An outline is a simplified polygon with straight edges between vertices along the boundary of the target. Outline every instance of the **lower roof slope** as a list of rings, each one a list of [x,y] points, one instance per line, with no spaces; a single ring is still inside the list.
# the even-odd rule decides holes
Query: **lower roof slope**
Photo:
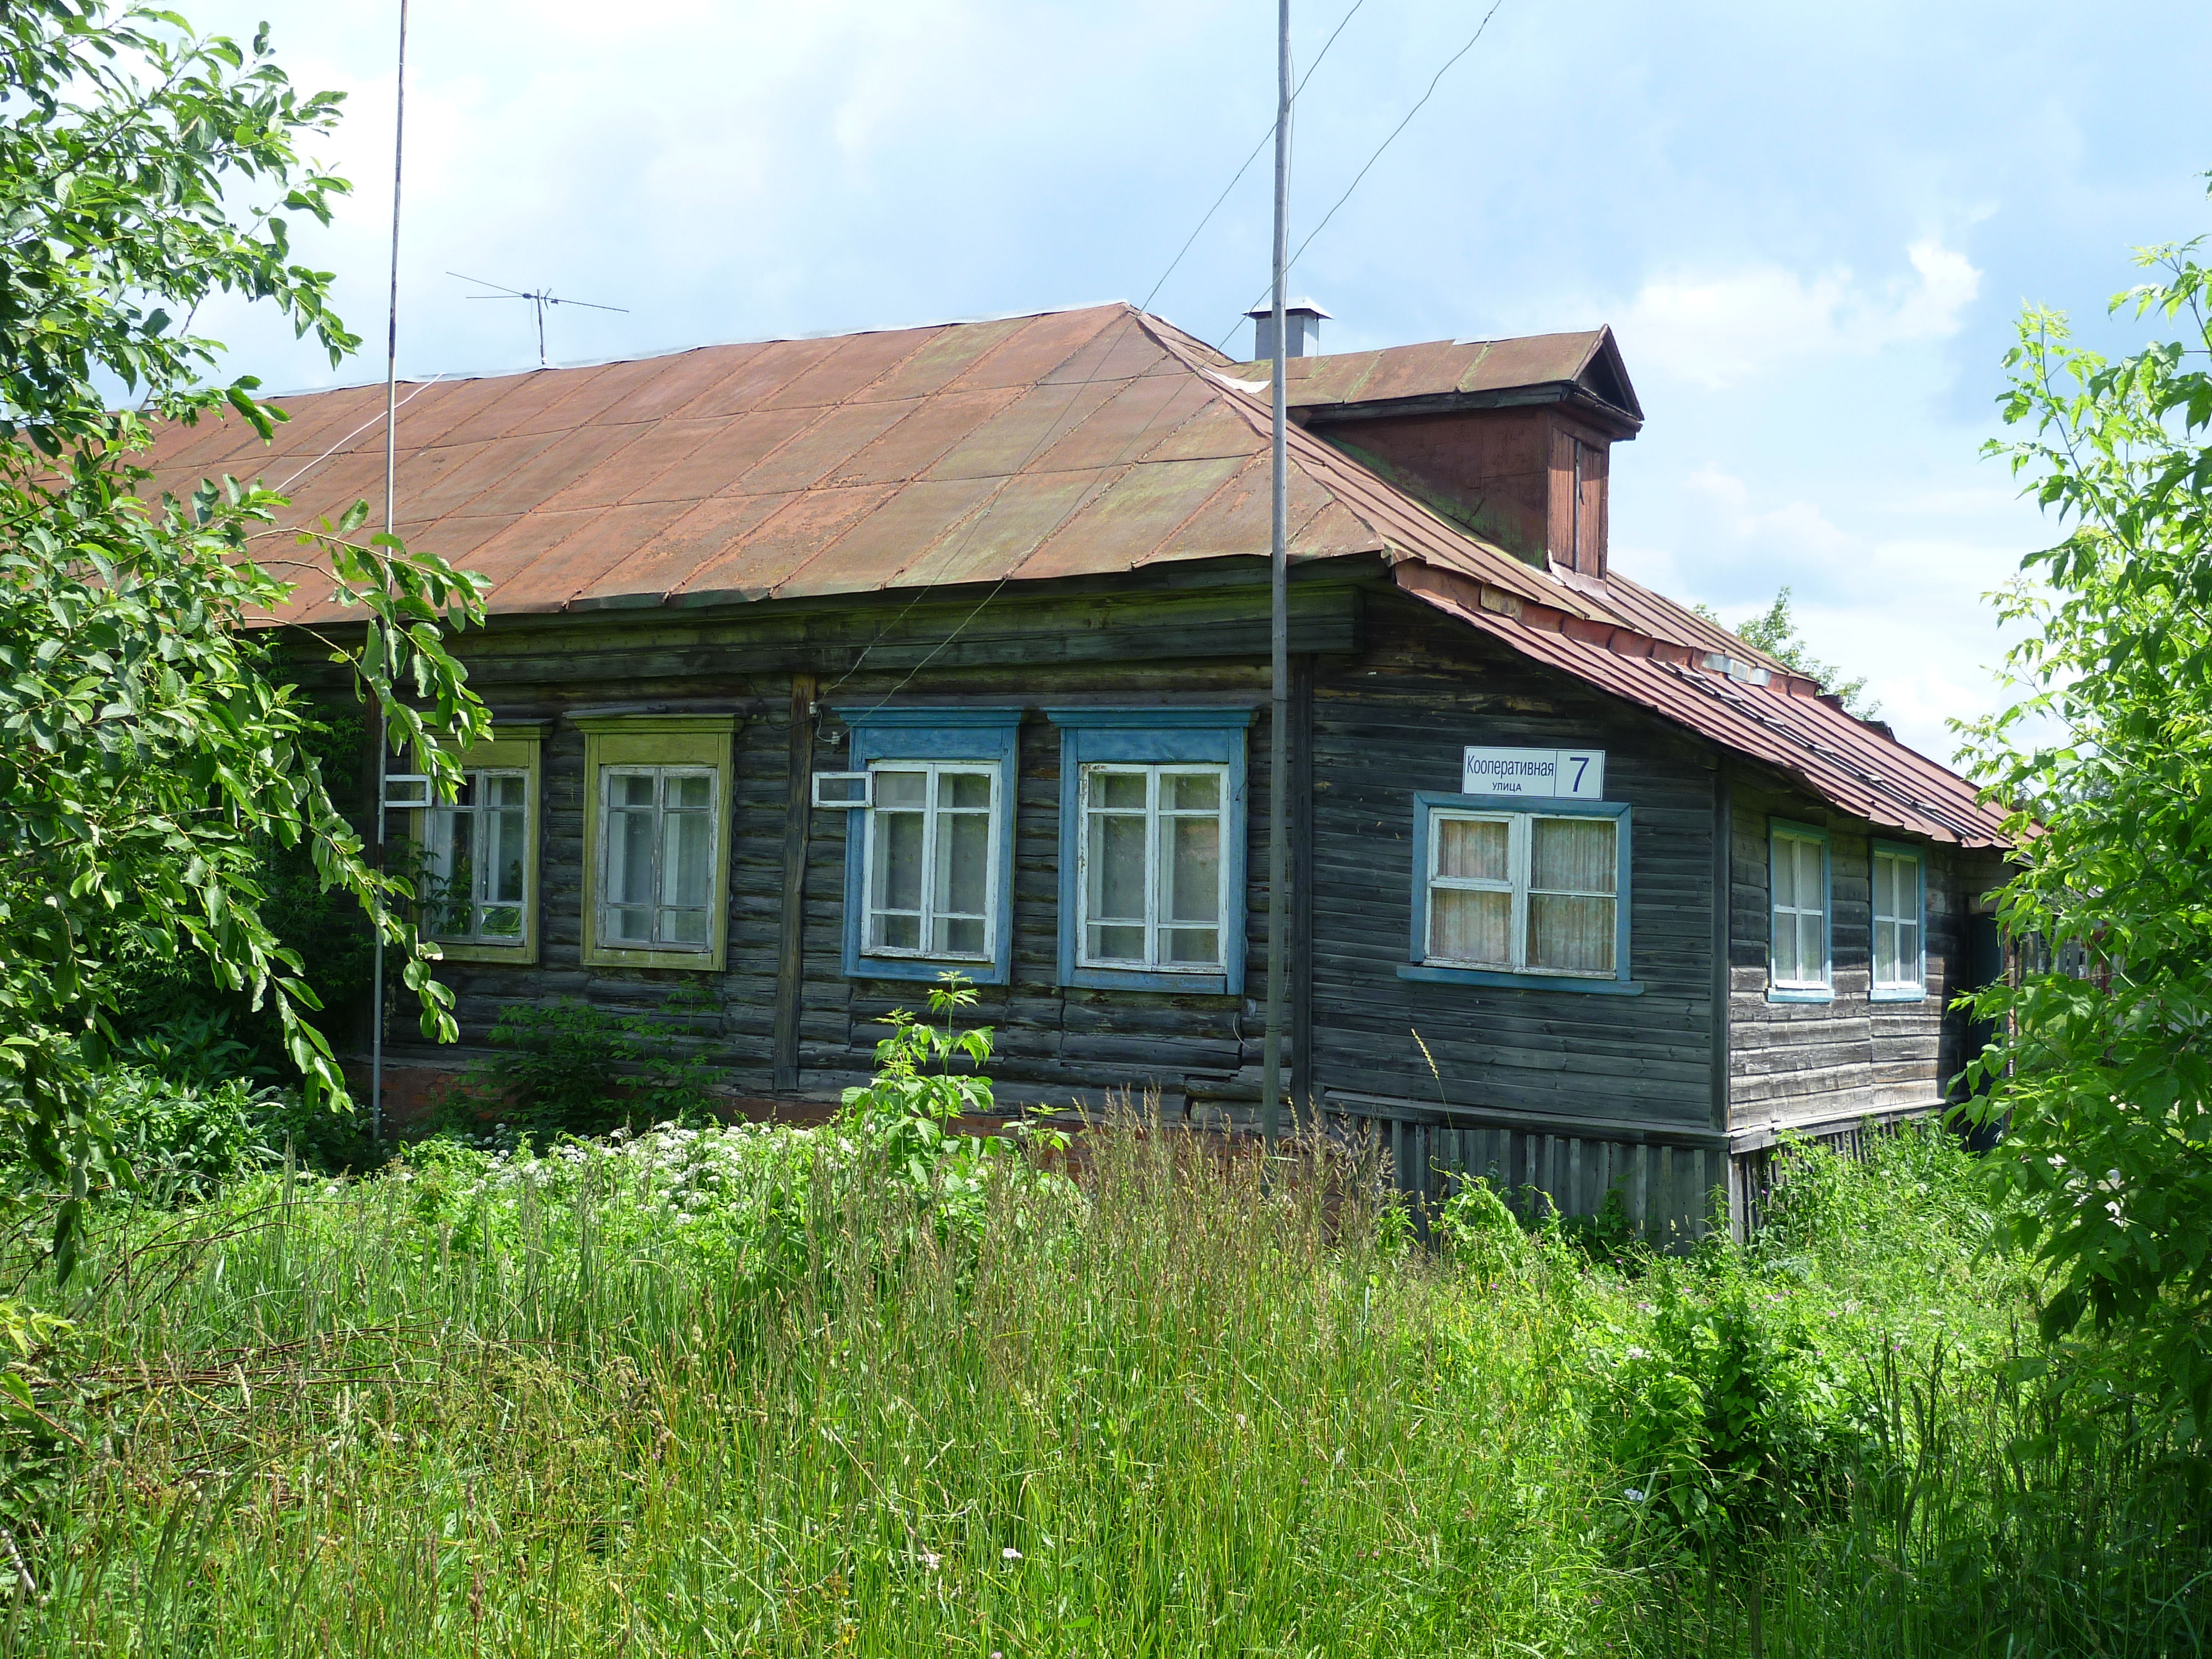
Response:
[[[492,616],[712,605],[1127,573],[1180,561],[1268,556],[1268,392],[1212,348],[1125,304],[979,322],[714,347],[604,366],[402,386],[395,527],[405,540],[489,578]],[[1289,432],[1291,558],[1381,555],[1408,592],[1514,647],[1790,773],[1849,812],[1942,841],[1998,847],[1998,817],[1966,782],[1835,707],[1776,663],[1769,688],[1744,687],[1703,667],[1705,653],[1753,654],[1732,635],[1620,577],[1599,583],[1538,570],[1455,526],[1315,434]],[[201,477],[251,471],[290,495],[299,525],[331,517],[382,488],[382,386],[290,396],[273,446],[230,416],[162,433],[152,459],[157,487],[185,494]],[[343,620],[328,591],[306,582],[276,623]]]

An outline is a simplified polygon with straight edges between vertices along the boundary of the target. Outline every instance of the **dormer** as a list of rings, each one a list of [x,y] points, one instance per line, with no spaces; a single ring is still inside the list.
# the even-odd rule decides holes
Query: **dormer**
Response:
[[[1366,352],[1294,357],[1286,364],[1286,399],[1293,420],[1430,502],[1444,516],[1540,569],[1555,568],[1597,580],[1606,576],[1610,447],[1635,437],[1644,417],[1609,328],[1595,331],[1479,342],[1446,341]],[[1272,366],[1261,361],[1233,372],[1265,381]]]

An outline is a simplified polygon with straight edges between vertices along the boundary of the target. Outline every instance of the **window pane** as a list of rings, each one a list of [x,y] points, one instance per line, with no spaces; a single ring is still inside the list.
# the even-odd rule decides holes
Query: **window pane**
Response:
[[[518,806],[488,815],[484,898],[496,902],[517,903],[523,900],[526,813]]]
[[[874,903],[878,908],[916,910],[921,905],[924,815],[918,811],[884,811],[879,809],[875,812],[877,868],[875,873]]]
[[[1090,918],[1096,921],[1129,920],[1141,922],[1145,916],[1145,823],[1141,817],[1095,814],[1091,817],[1086,873]]]
[[[1088,928],[1088,957],[1094,960],[1103,959],[1141,962],[1144,958],[1144,930],[1141,925],[1093,925]]]
[[[493,779],[488,804],[500,807],[523,807],[526,804],[526,778],[520,775],[504,775]]]
[[[626,811],[617,813],[609,831],[607,896],[615,904],[641,903],[651,901],[653,814],[649,811]],[[651,780],[622,780],[624,784],[643,781],[649,791]]]
[[[705,910],[665,910],[662,914],[662,936],[663,941],[688,945],[703,945],[708,942],[708,917]]]
[[[1894,985],[1900,981],[1899,954],[1898,923],[1888,921],[1876,921],[1874,928],[1874,978],[1876,985]]]
[[[1437,839],[1436,872],[1437,877],[1502,881],[1510,879],[1508,865],[1509,825],[1506,822],[1440,817],[1433,821]]]
[[[921,808],[927,803],[927,774],[920,771],[878,770],[875,775],[874,798],[878,806]]]
[[[1577,897],[1532,894],[1529,902],[1528,966],[1596,975],[1611,975],[1614,970],[1614,927],[1617,902],[1612,898]]]
[[[1146,805],[1146,776],[1141,773],[1120,773],[1093,770],[1090,775],[1090,804],[1092,807],[1121,810],[1142,810]]]
[[[980,917],[941,918],[937,926],[938,939],[933,949],[939,954],[979,956],[986,954],[983,919]]]
[[[650,775],[622,775],[614,779],[612,798],[616,806],[651,808],[655,803],[654,780]]]
[[[1531,890],[1610,895],[1616,890],[1615,823],[1607,819],[1538,817],[1532,823]]]
[[[712,820],[703,812],[670,814],[665,820],[663,861],[664,902],[687,907],[705,907],[711,891],[709,846]]]
[[[649,942],[651,937],[650,912],[641,908],[624,908],[610,911],[610,934],[617,942]]]
[[[477,805],[479,786],[484,775],[477,772],[464,772],[452,805],[465,809]]]
[[[986,909],[990,823],[988,816],[963,814],[941,817],[938,832],[935,908],[939,912],[962,913],[980,916]]]
[[[1778,907],[1794,907],[1797,901],[1796,852],[1800,843],[1793,840],[1781,839],[1773,843],[1771,878],[1772,887],[1772,903]]]
[[[977,773],[955,773],[939,775],[939,805],[945,807],[963,810],[984,810],[990,806],[992,779],[987,775]]]
[[[1164,960],[1180,965],[1218,966],[1220,960],[1218,945],[1218,928],[1179,927],[1163,930]]]
[[[885,914],[874,918],[873,943],[877,949],[914,951],[920,949],[920,918],[912,915]]]
[[[1915,922],[1908,921],[1898,924],[1898,952],[1899,969],[1899,984],[1917,985],[1922,982],[1924,969],[1920,952],[1919,928]]]
[[[1796,850],[1797,867],[1796,882],[1799,909],[1818,913],[1824,910],[1826,899],[1822,867],[1824,852],[1820,844],[1809,841],[1798,841],[1792,843]],[[1819,959],[1816,954],[1809,959],[1816,964]]]
[[[1510,892],[1435,888],[1431,892],[1431,918],[1428,954],[1432,958],[1511,967],[1510,930],[1512,902]]]
[[[1808,983],[1823,984],[1826,983],[1826,948],[1822,916],[1816,913],[1799,915],[1796,919],[1800,969],[1802,979]]]
[[[1161,828],[1168,854],[1164,921],[1217,923],[1219,913],[1220,870],[1219,820],[1217,817],[1167,819]]]
[[[1220,781],[1218,774],[1198,775],[1166,775],[1161,779],[1161,806],[1164,811],[1218,812],[1220,799]]]
[[[665,781],[665,803],[671,807],[685,810],[703,810],[711,805],[713,780],[709,776],[693,775],[672,777]]]
[[[486,938],[520,938],[522,932],[522,912],[519,907],[492,907],[484,911],[481,931]]]
[[[1771,945],[1771,971],[1774,981],[1780,984],[1795,983],[1800,979],[1799,961],[1797,954],[1796,918],[1790,915],[1778,913],[1773,919]]]

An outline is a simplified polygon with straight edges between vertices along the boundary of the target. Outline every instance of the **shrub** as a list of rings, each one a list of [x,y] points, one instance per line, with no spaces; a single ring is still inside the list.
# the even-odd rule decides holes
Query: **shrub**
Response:
[[[501,1009],[489,1036],[502,1050],[474,1068],[465,1088],[444,1114],[441,1127],[468,1133],[479,1129],[487,1109],[497,1111],[501,1140],[512,1145],[523,1137],[587,1136],[660,1122],[703,1123],[713,1121],[714,1069],[697,1054],[671,1051],[669,1024],[643,1016],[611,1014],[579,999],[563,998],[549,1006],[513,1005]],[[669,999],[670,1011],[683,1017],[703,1005],[703,994],[684,987]]]

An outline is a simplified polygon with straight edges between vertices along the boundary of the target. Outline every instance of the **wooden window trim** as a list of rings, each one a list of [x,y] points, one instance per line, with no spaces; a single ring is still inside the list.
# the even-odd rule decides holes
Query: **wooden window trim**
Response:
[[[1875,1003],[1914,1003],[1928,1000],[1927,896],[1927,849],[1905,843],[1875,839],[1870,843],[1869,863],[1869,1000]],[[1875,933],[1882,920],[1875,895],[1879,890],[1874,876],[1878,860],[1886,858],[1910,861],[1915,867],[1917,895],[1914,921],[1917,972],[1911,981],[1883,986],[1875,981]]]
[[[1770,819],[1767,913],[1768,916],[1768,982],[1766,994],[1769,1003],[1829,1004],[1834,1000],[1833,905],[1833,862],[1831,835],[1826,828],[1778,818]],[[1823,980],[1818,983],[1800,981],[1784,985],[1775,979],[1773,950],[1775,906],[1773,878],[1778,848],[1784,841],[1817,843],[1821,853]],[[1802,914],[1802,906],[1793,908],[1793,914]]]
[[[496,723],[492,738],[451,753],[465,771],[521,771],[526,776],[526,862],[523,902],[523,935],[517,944],[436,940],[442,959],[449,962],[533,966],[539,959],[544,722],[520,721]],[[416,846],[427,846],[431,809],[417,809],[411,813],[408,833]]]
[[[1410,961],[1397,969],[1399,979],[1480,987],[1623,995],[1643,995],[1645,986],[1631,976],[1632,808],[1626,803],[1562,799],[1535,801],[1526,796],[1468,795],[1419,791],[1413,797]],[[1430,959],[1428,951],[1434,824],[1439,817],[1492,819],[1589,817],[1611,818],[1616,822],[1615,964],[1613,975],[1581,975],[1538,968],[1478,968]],[[1518,951],[1525,951],[1526,872],[1522,870],[1515,896],[1512,921]],[[1516,840],[1525,840],[1528,832],[1516,827]]]
[[[872,828],[866,809],[847,811],[847,858],[842,969],[847,978],[934,981],[947,971],[958,972],[977,985],[1003,985],[1011,981],[1019,726],[1025,713],[1021,706],[863,708],[833,708],[850,731],[849,769],[870,771],[878,763],[990,764],[995,769],[990,885],[989,959],[869,952],[865,947],[869,902],[867,845]]]
[[[1225,852],[1232,833],[1232,781],[1227,763],[1109,760],[1084,763],[1079,782],[1078,833],[1073,854],[1077,863],[1076,911],[1073,920],[1076,968],[1078,971],[1226,977],[1225,952],[1230,908]],[[1164,872],[1159,856],[1161,782],[1168,776],[1208,776],[1218,783],[1214,817],[1223,853],[1213,926],[1217,939],[1217,959],[1211,963],[1180,964],[1161,961],[1159,935],[1170,927],[1161,920],[1160,889]],[[1147,957],[1142,961],[1090,957],[1087,948],[1091,919],[1088,913],[1090,836],[1091,785],[1095,776],[1115,775],[1144,776],[1146,781],[1144,847],[1146,869],[1144,928]],[[1198,814],[1178,811],[1170,816],[1194,817]]]
[[[734,792],[733,738],[737,722],[734,715],[580,716],[575,722],[585,736],[585,800],[582,939],[581,960],[586,965],[657,968],[718,973],[726,970]],[[622,767],[691,768],[713,770],[717,777],[713,817],[713,889],[709,902],[709,939],[704,950],[635,947],[605,944],[598,938],[601,892],[605,876],[604,769]]]

